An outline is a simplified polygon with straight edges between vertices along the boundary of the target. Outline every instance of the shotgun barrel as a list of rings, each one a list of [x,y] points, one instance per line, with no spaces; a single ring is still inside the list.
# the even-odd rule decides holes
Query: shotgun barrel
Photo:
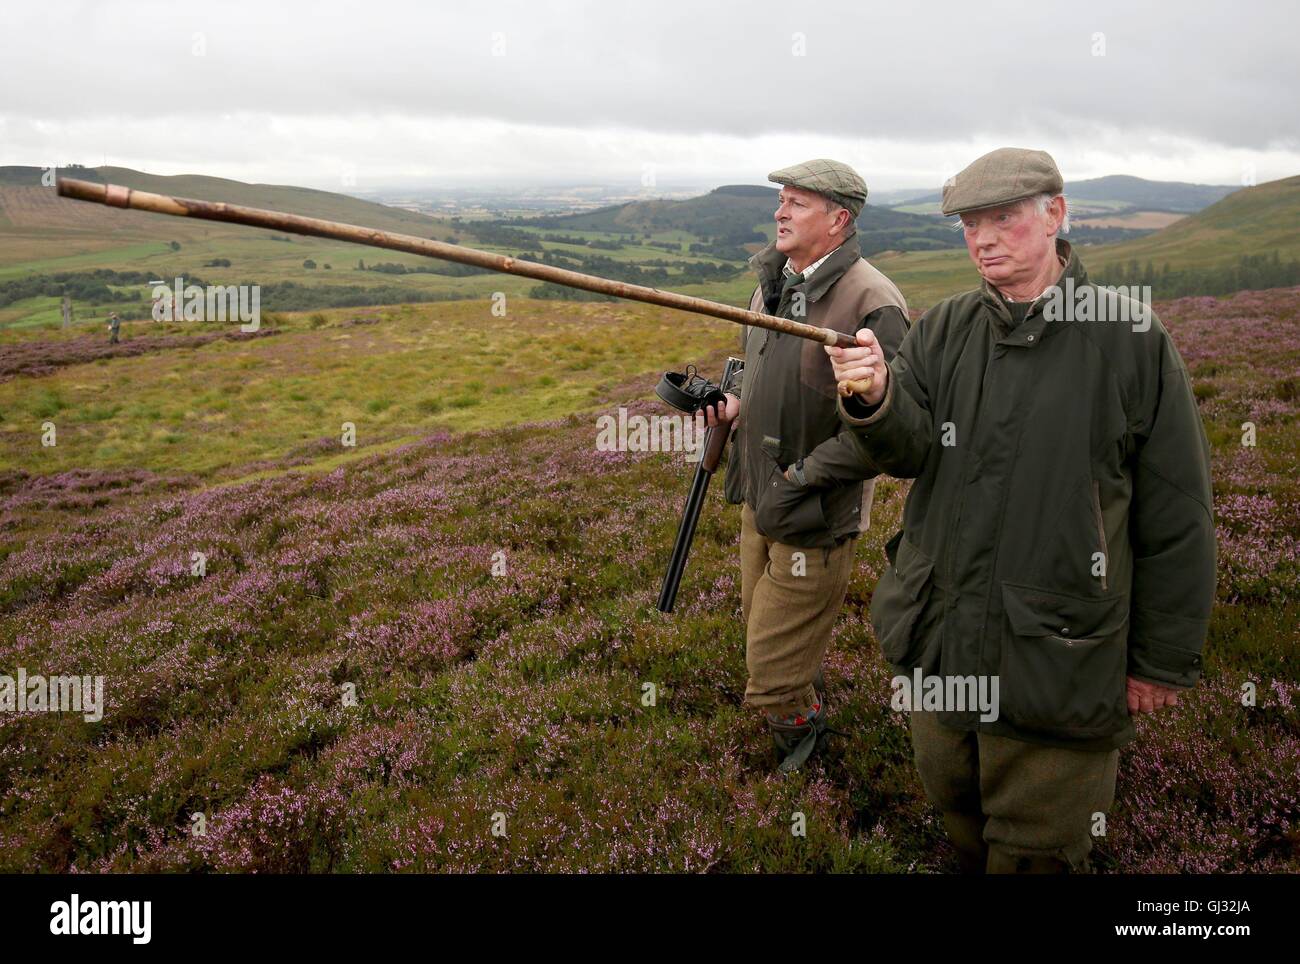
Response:
[[[148,212],[246,225],[332,239],[411,253],[521,276],[621,298],[711,316],[742,324],[790,334],[830,346],[855,347],[854,337],[836,331],[678,293],[606,279],[566,269],[442,242],[327,220],[231,204],[183,198],[135,190],[122,186],[59,177],[56,181],[57,193],[62,197]]]
[[[662,584],[657,606],[659,612],[672,613],[698,521],[711,479],[720,464],[720,459],[733,427],[732,422],[709,427],[702,442],[702,451],[680,521],[674,545]],[[736,373],[743,368],[743,360],[731,356],[726,364],[720,386],[724,392],[733,387]]]

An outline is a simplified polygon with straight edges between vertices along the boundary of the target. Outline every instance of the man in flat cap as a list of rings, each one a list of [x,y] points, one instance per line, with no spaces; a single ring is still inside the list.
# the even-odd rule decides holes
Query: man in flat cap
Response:
[[[747,704],[763,710],[782,773],[803,765],[827,727],[821,663],[851,575],[858,533],[868,525],[875,472],[865,472],[856,447],[837,415],[836,380],[819,344],[785,334],[745,326],[740,337],[745,359],[742,388],[729,398],[724,413],[708,412],[709,421],[738,419],[726,477],[726,497],[731,504],[743,503],[741,541],[742,607],[746,624]],[[855,224],[868,196],[864,180],[847,164],[820,158],[771,173],[768,178],[779,185],[776,240],[749,261],[759,277],[749,309],[851,334],[864,329],[874,332],[876,343],[892,357],[908,327],[906,304],[896,285],[861,257]]]
[[[907,698],[917,768],[928,797],[938,806],[965,871],[1054,872],[1088,869],[1088,855],[1113,801],[1119,748],[1136,738],[1133,716],[1168,706],[1197,681],[1216,581],[1209,452],[1185,367],[1167,332],[1146,306],[1091,284],[1071,245],[1056,237],[1067,219],[1062,177],[1045,152],[1006,148],[979,158],[944,186],[943,213],[959,215],[968,251],[983,278],[983,286],[940,302],[914,325],[893,360],[870,332],[860,334],[858,348],[827,348],[841,382],[871,378],[868,390],[843,397],[840,409],[868,464],[894,477],[913,478],[901,530],[886,547],[890,564],[872,596],[871,617],[884,654],[900,674],[943,684],[934,702]],[[973,682],[998,682],[993,711],[968,705]]]

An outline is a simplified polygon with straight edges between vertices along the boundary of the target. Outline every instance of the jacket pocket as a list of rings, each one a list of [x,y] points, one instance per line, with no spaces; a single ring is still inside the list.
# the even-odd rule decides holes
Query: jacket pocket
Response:
[[[766,479],[758,495],[755,511],[755,526],[767,537],[786,544],[801,546],[834,546],[834,540],[824,512],[821,490],[800,485],[785,478],[776,460],[769,460]]]
[[[891,564],[880,579],[872,596],[870,608],[871,621],[885,658],[895,665],[906,666],[909,657],[915,650],[912,637],[916,622],[932,591],[933,561],[908,539],[903,532],[898,532],[886,546],[886,554]]]
[[[1006,721],[1023,728],[1066,737],[1098,737],[1114,733],[1126,725],[1128,719],[1125,683],[1127,664],[1128,599],[1126,595],[1095,598],[1080,597],[1049,590],[1004,582],[1001,587],[1007,623],[1000,658],[1000,714]]]

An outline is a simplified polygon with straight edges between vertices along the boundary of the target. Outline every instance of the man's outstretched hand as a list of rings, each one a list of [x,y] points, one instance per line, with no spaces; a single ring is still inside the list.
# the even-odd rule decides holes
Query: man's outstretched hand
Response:
[[[884,359],[883,352],[873,332],[864,327],[856,333],[857,347],[844,348],[824,346],[832,365],[837,383],[842,386],[852,382],[870,381],[867,391],[856,393],[869,405],[877,405],[884,398],[889,371]]]
[[[1127,677],[1127,702],[1130,715],[1153,712],[1165,706],[1175,706],[1177,702],[1177,689],[1167,687]]]

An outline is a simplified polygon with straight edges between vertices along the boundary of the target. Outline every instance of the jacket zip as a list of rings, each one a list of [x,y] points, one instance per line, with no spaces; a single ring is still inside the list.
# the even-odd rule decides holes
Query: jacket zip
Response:
[[[742,400],[741,429],[747,428],[748,421],[744,418],[745,410],[759,383],[766,349],[768,345],[767,338],[770,332],[749,327],[746,343],[746,355],[748,355],[748,339],[752,338],[760,331],[764,341],[756,353],[752,370],[746,372],[744,390]],[[757,508],[759,500],[756,484],[754,466],[749,463],[749,443],[747,435],[741,450],[747,456],[743,467],[744,475],[745,501]],[[767,484],[765,478],[763,484]]]
[[[952,531],[958,531],[965,504],[968,481],[965,476],[971,460],[977,457],[974,448],[985,390],[993,363],[997,343],[996,334],[989,347],[984,371],[981,378],[979,399],[975,407],[974,418],[969,430],[970,447],[962,461],[960,476],[962,485],[955,512],[951,524]],[[945,562],[942,568],[945,575],[955,571],[955,557],[957,549],[957,538],[948,541]],[[949,608],[955,607],[956,593],[950,601]]]
[[[1100,486],[1098,480],[1092,480],[1092,506],[1103,558],[1101,576],[1101,587],[1103,591],[1107,591],[1107,580],[1106,571],[1109,556],[1104,525],[1104,520],[1101,510],[1099,492]]]

